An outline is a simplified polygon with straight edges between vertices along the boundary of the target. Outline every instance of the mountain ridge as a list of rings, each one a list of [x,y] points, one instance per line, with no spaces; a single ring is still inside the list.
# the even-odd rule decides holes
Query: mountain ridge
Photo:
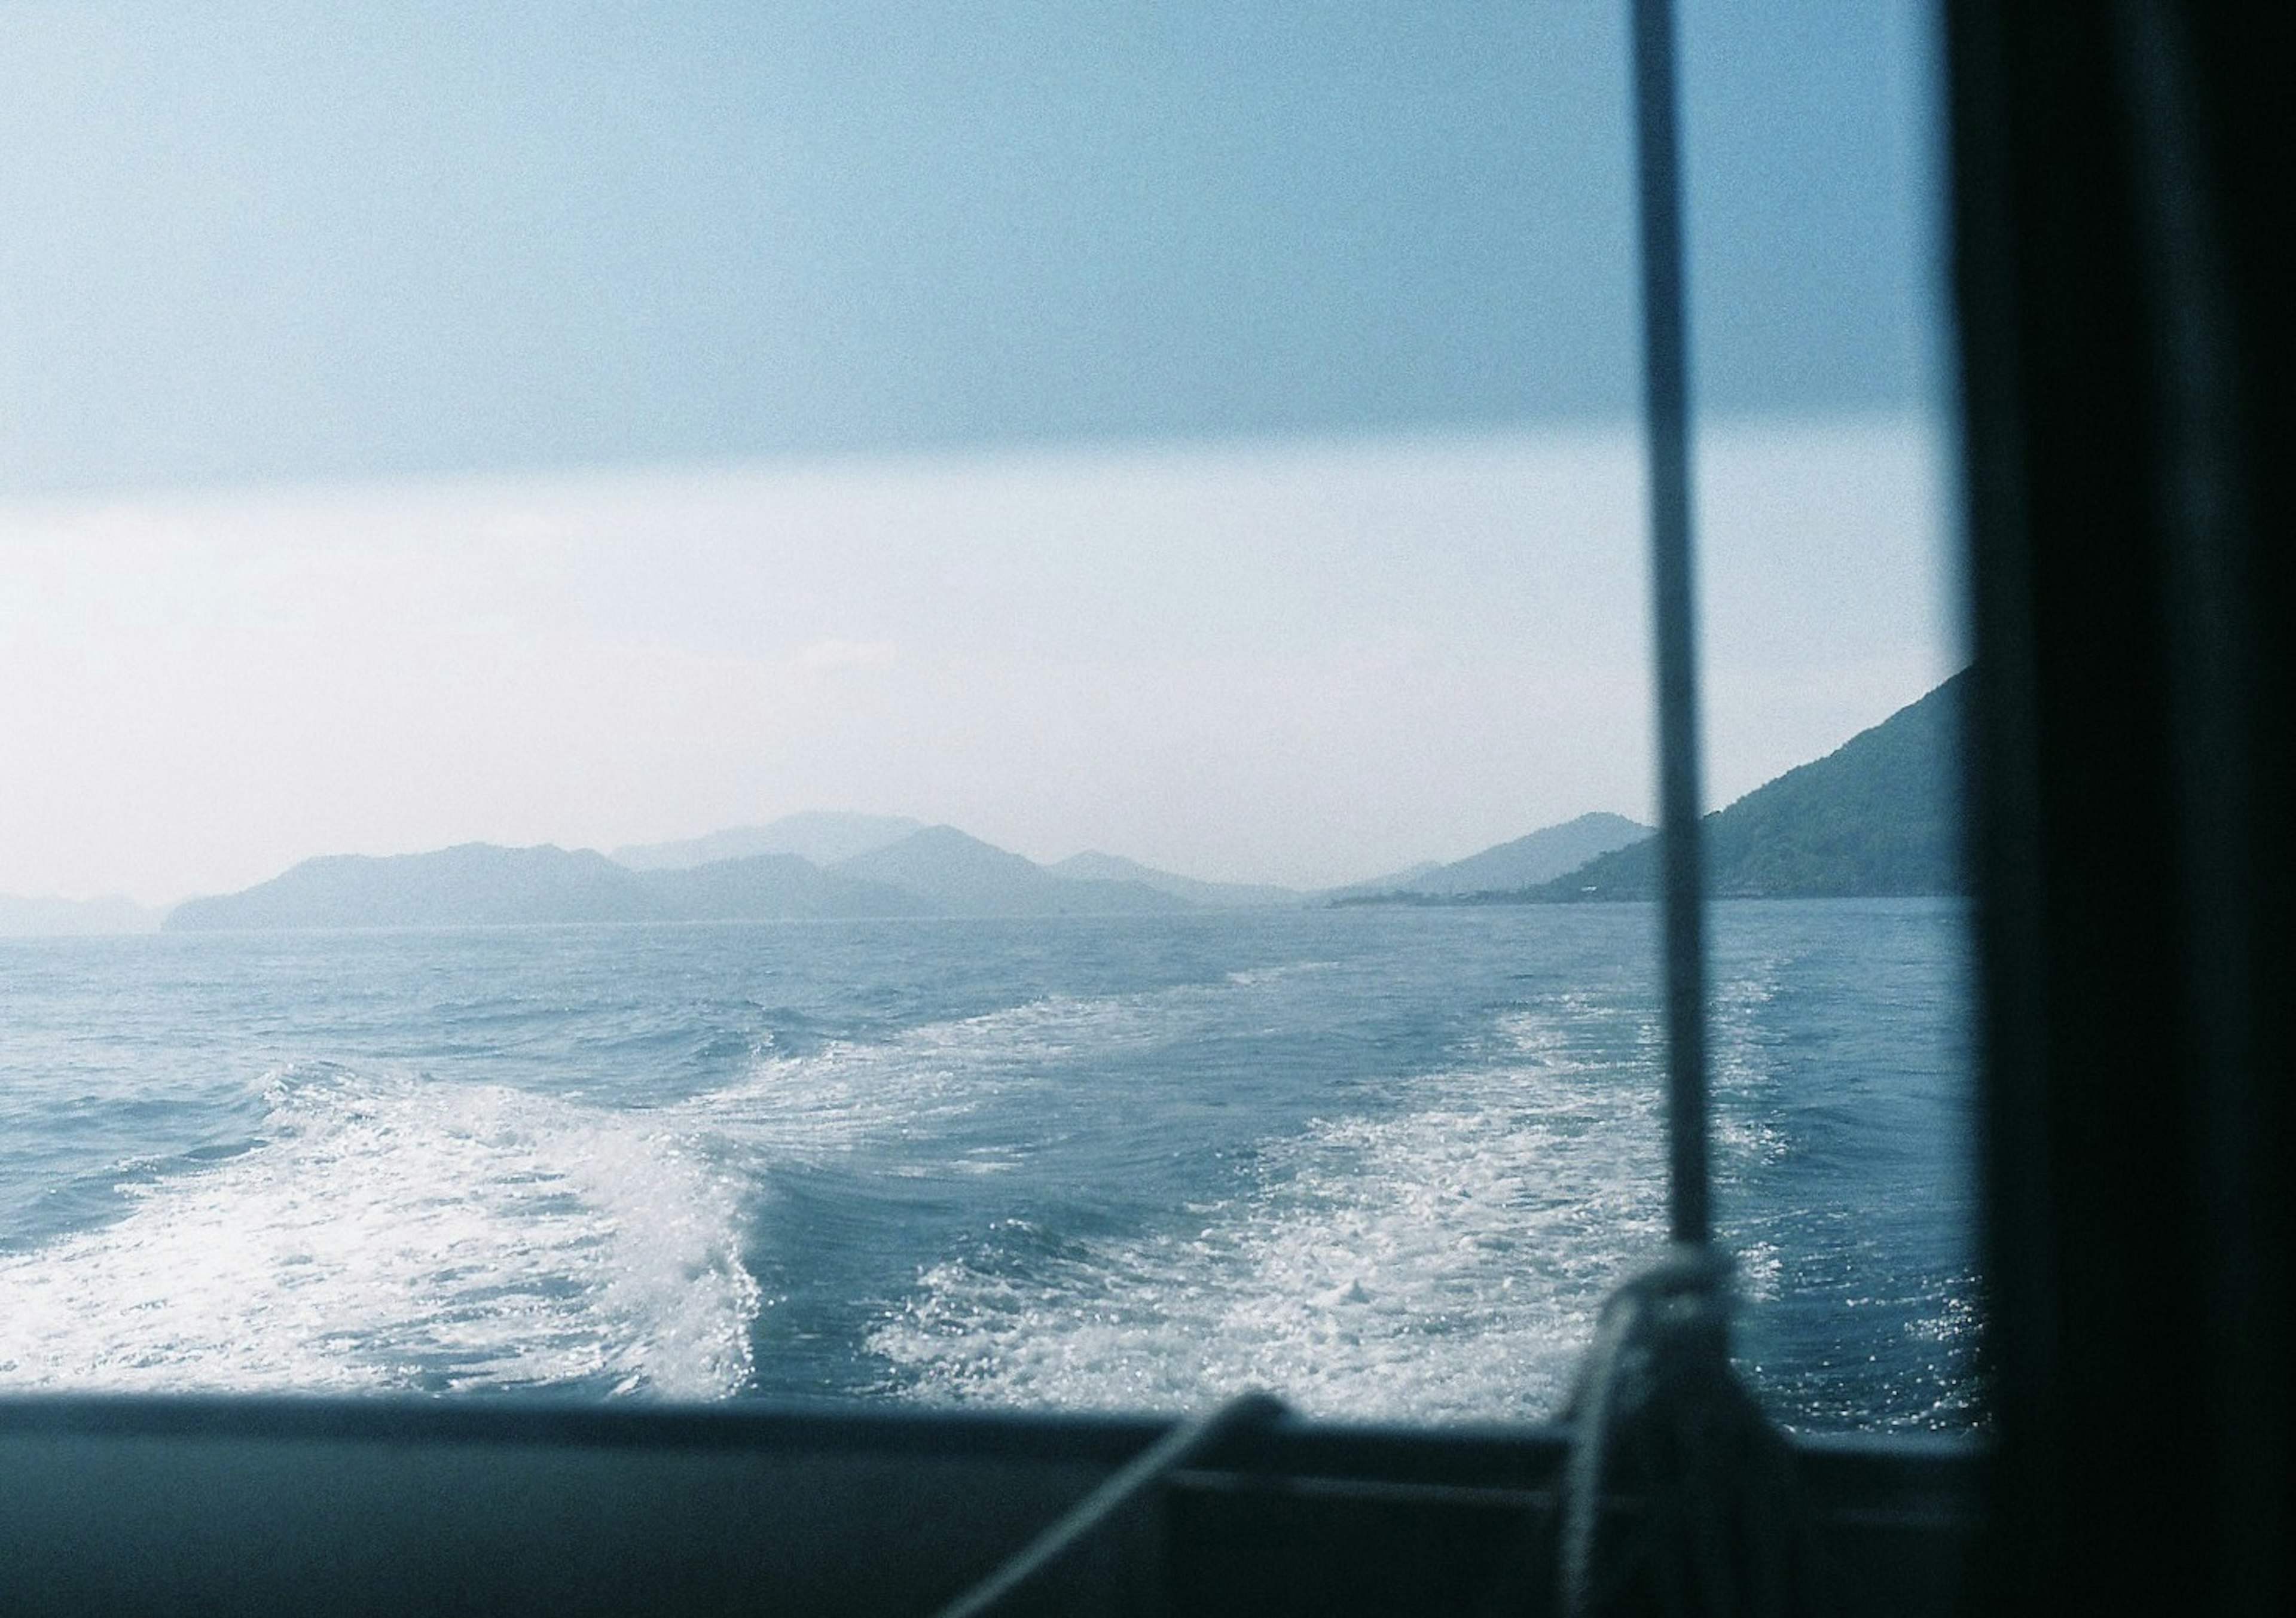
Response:
[[[928,826],[896,842],[835,863],[829,871],[880,883],[928,898],[952,915],[1044,915],[1168,911],[1189,908],[1186,901],[1139,883],[1062,877],[1026,858],[945,825]]]
[[[1153,867],[1125,857],[1091,849],[1043,867],[1055,877],[1069,881],[1117,881],[1136,883],[1210,908],[1295,908],[1307,903],[1307,896],[1299,891],[1275,884],[1217,882],[1190,877]]]
[[[418,855],[317,857],[239,892],[185,900],[160,923],[164,929],[433,926],[897,916],[1024,916],[1160,913],[1292,904],[1471,904],[1649,899],[1657,893],[1656,838],[1625,817],[1593,812],[1459,859],[1311,896],[1269,885],[1205,883],[1094,850],[1046,866],[945,825],[923,825],[895,817],[814,815],[635,850],[662,862],[634,868],[595,850],[468,843]],[[1970,680],[1965,669],[1887,719],[1704,817],[1709,892],[1717,897],[1890,896],[1964,892],[1954,768]],[[783,849],[681,864],[693,852],[778,838],[829,849],[865,844],[826,864]]]
[[[1970,686],[1965,669],[1824,756],[1787,771],[1702,819],[1707,892],[1718,898],[1903,897],[1960,893],[1969,891],[1960,842],[1957,762]],[[1521,895],[1535,900],[1652,899],[1658,893],[1657,841],[1654,837],[1604,855]]]
[[[926,828],[824,868],[791,853],[764,853],[691,866],[632,871],[595,850],[469,843],[422,853],[392,856],[328,855],[300,862],[277,876],[234,893],[187,899],[160,924],[167,931],[345,929],[969,916],[1153,913],[1192,908],[1186,900],[1136,883],[1064,879],[1021,857],[946,826]]]
[[[86,900],[0,894],[0,937],[51,937],[109,935],[148,932],[159,930],[167,911],[143,905],[123,896],[112,895]]]
[[[682,869],[764,854],[793,855],[820,867],[893,842],[922,828],[924,823],[911,817],[835,811],[802,811],[760,825],[725,828],[693,838],[620,847],[611,850],[608,858],[633,870]]]
[[[1350,904],[1445,899],[1529,887],[1577,870],[1596,857],[1647,838],[1653,829],[1622,816],[1597,810],[1540,829],[1452,862],[1416,868],[1375,883],[1352,884],[1327,895],[1332,901]]]

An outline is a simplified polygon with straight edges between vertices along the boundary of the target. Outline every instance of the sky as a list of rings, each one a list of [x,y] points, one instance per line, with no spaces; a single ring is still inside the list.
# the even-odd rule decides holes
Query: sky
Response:
[[[0,891],[169,899],[250,883],[316,852],[398,852],[471,839],[610,846],[836,807],[943,818],[1042,858],[1095,845],[1204,876],[1332,883],[1473,849],[1592,808],[1646,815],[1651,789],[1623,5],[1388,4],[0,4]],[[1686,4],[1682,31],[1713,795],[1720,802],[1908,702],[1959,662],[1938,222],[1933,21],[1920,5]]]

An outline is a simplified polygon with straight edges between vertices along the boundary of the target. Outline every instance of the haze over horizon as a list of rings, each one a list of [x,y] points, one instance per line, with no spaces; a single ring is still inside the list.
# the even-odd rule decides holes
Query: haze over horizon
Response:
[[[1188,0],[1104,16],[1037,0],[955,8],[677,0],[645,9],[221,0],[195,9],[132,1],[0,9],[0,892],[168,899],[243,887],[313,854],[410,852],[471,841],[613,848],[840,806],[946,822],[1041,860],[1094,847],[1201,878],[1319,886],[1462,854],[1594,809],[1651,818],[1628,49],[1620,8],[1377,3],[1323,9]],[[1685,0],[1680,19],[1693,377],[1699,410],[1710,797],[1723,802],[1915,699],[1961,662],[1944,367],[1936,18],[1923,5]]]
[[[1043,861],[1095,848],[1201,878],[1325,887],[1473,850],[1595,809],[1651,819],[1639,456],[1628,429],[1411,439],[1020,452],[807,465],[449,480],[0,507],[12,587],[0,600],[0,743],[26,782],[0,809],[0,891],[165,901],[243,886],[318,853],[405,853],[472,841],[612,849],[833,808],[947,822]],[[1829,748],[1931,688],[1960,661],[1942,547],[1937,447],[1911,423],[1879,421],[1710,430],[1703,456],[1711,799],[1718,804]]]

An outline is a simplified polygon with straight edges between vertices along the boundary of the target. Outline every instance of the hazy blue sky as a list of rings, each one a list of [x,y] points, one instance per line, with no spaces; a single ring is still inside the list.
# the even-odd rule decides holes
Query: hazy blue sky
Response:
[[[734,0],[731,4],[164,3],[0,5],[0,488],[64,488],[931,446],[1024,437],[1164,437],[1619,415],[1635,403],[1623,0],[1111,4]],[[1925,7],[1848,0],[1692,4],[1684,15],[1702,399],[1720,411],[1901,407],[1922,399],[1928,279]]]
[[[13,776],[0,821],[0,891],[129,889],[152,898],[250,880],[307,853],[488,838],[615,842],[828,806],[948,817],[1043,855],[1095,842],[1214,875],[1336,879],[1647,798],[1643,693],[1624,4],[0,4],[0,735]],[[1685,6],[1697,390],[1721,433],[1710,470],[1718,796],[1880,717],[1955,658],[1935,408],[1939,343],[1929,8],[1808,2]]]

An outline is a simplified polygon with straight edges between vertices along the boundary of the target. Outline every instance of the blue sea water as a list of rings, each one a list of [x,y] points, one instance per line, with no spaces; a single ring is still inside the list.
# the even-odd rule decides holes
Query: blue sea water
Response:
[[[1628,905],[980,920],[0,940],[0,1388],[390,1391],[918,1400],[1028,1407],[1175,1409],[1255,1384],[1323,1416],[1418,1421],[1538,1418],[1558,1404],[1604,1292],[1664,1231],[1653,913]],[[1724,902],[1714,910],[1716,1180],[1725,1239],[1740,1258],[1742,1362],[1776,1415],[1806,1430],[1956,1430],[1977,1421],[1965,908],[1955,901]]]

